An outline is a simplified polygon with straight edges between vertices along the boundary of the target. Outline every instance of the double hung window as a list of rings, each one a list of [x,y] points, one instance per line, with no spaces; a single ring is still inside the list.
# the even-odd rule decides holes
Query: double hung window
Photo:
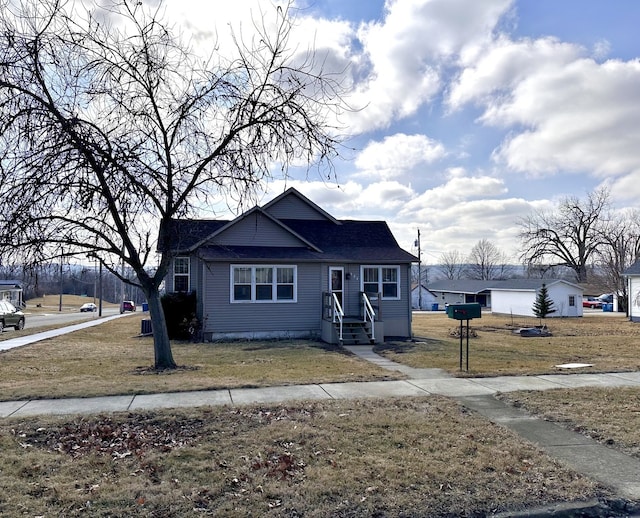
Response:
[[[361,268],[362,290],[370,297],[381,294],[382,299],[392,300],[396,300],[400,298],[400,268],[396,266],[364,266]]]
[[[173,292],[189,292],[190,262],[189,257],[177,257],[174,259],[173,278]]]
[[[231,265],[231,302],[258,302],[262,303],[277,302],[295,302],[297,298],[297,266],[263,265],[258,266],[248,265]]]

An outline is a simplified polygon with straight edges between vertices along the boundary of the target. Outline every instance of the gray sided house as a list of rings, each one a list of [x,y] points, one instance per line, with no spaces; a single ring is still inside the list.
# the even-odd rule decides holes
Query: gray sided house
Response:
[[[411,337],[411,321],[410,268],[417,258],[400,248],[384,221],[337,220],[292,187],[262,207],[257,206],[231,221],[209,220],[177,220],[173,222],[172,240],[169,246],[175,258],[165,283],[166,292],[195,292],[199,319],[202,323],[204,340],[314,337],[331,343],[381,341],[387,336]]]

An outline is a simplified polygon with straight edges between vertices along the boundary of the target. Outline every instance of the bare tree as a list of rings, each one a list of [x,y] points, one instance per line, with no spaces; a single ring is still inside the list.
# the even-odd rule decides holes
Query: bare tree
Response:
[[[550,265],[539,263],[528,262],[524,264],[525,270],[525,274],[527,278],[555,278],[562,275],[561,271],[563,268],[554,265]]]
[[[606,224],[609,205],[609,191],[603,188],[588,194],[585,200],[572,197],[565,198],[553,213],[537,212],[520,221],[521,230],[520,235],[523,246],[521,258],[526,264],[535,263],[545,263],[551,266],[565,266],[573,270],[578,282],[587,282],[588,265],[594,259],[598,248],[605,244],[601,228]]]
[[[5,259],[17,250],[38,262],[57,256],[92,256],[113,274],[121,276],[125,269],[135,271],[135,281],[147,298],[154,325],[155,368],[175,368],[158,290],[172,261],[169,243],[172,219],[196,215],[198,209],[226,196],[241,200],[269,180],[273,164],[280,164],[285,175],[291,162],[329,166],[340,145],[329,114],[343,108],[338,86],[309,52],[302,59],[288,47],[292,21],[289,9],[277,8],[275,29],[261,19],[255,23],[256,38],[236,37],[233,56],[215,51],[205,60],[177,38],[175,30],[164,21],[162,6],[119,0],[81,12],[82,2],[55,0],[28,2],[0,1],[0,251]]]
[[[460,252],[456,250],[442,253],[439,260],[439,266],[446,279],[452,280],[459,279],[463,276],[465,264],[464,263],[464,258]]]
[[[486,239],[482,239],[475,244],[470,253],[467,263],[466,271],[468,278],[482,280],[503,279],[508,276],[510,269],[506,256],[495,244]]]
[[[626,283],[622,275],[624,271],[640,259],[640,210],[629,210],[616,215],[602,230],[602,240],[605,244],[598,248],[595,261],[595,277],[600,279],[601,283],[608,291],[618,294],[618,301],[620,310],[626,311],[628,307],[628,296]]]

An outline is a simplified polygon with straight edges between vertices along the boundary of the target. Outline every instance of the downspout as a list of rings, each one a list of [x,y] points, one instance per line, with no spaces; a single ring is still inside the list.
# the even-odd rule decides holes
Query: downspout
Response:
[[[202,268],[202,272],[201,277],[199,284],[201,296],[202,303],[201,328],[201,339],[203,343],[204,341],[205,325],[208,319],[207,318],[206,306],[205,285],[206,268],[205,261],[201,259]]]
[[[627,276],[625,281],[627,290],[627,318],[629,321],[633,321],[632,296],[631,287],[632,289],[631,276]]]
[[[413,316],[411,294],[411,271],[412,265],[410,262],[407,268],[407,299],[408,321],[409,328],[408,333],[409,338],[413,338],[412,324]],[[422,286],[419,278],[418,289],[421,294]],[[420,306],[419,309],[423,309]]]

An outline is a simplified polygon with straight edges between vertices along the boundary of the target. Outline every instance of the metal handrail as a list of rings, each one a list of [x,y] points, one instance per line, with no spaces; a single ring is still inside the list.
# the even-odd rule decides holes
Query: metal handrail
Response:
[[[371,339],[375,341],[375,320],[376,314],[366,293],[362,291],[363,303],[363,322],[371,321]]]
[[[332,293],[333,303],[333,323],[339,322],[339,339],[341,343],[343,339],[343,326],[344,312],[336,294],[337,293]]]

